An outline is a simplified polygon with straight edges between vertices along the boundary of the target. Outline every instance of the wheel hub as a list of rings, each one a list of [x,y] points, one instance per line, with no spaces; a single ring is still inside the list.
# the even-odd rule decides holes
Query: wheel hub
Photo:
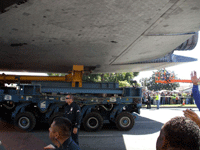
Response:
[[[128,127],[131,123],[131,121],[129,117],[122,117],[120,120],[120,125],[123,127]]]
[[[29,118],[25,117],[21,117],[18,122],[19,127],[23,128],[24,129],[28,127],[29,127],[30,123],[30,122]]]
[[[94,117],[92,117],[88,119],[87,124],[90,128],[96,128],[98,125],[98,119]]]

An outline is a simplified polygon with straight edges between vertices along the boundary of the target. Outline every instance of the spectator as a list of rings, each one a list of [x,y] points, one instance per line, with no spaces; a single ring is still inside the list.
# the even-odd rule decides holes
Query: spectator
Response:
[[[59,118],[55,118],[49,129],[49,137],[51,140],[55,145],[55,146],[51,144],[43,148],[45,149],[66,150],[80,150],[79,146],[72,140],[70,136],[71,136],[71,131],[72,125],[70,120],[66,118],[62,117],[57,117]]]
[[[170,104],[170,92],[167,92],[166,95],[166,104]]]
[[[182,104],[181,101],[181,93],[179,91],[178,96],[178,104]]]
[[[200,77],[198,80],[197,76],[196,71],[195,71],[191,73],[191,80],[193,84],[193,89],[192,90],[193,96],[195,100],[195,104],[196,104],[199,110],[200,110],[200,96],[198,88],[198,82],[200,82]]]
[[[149,93],[147,93],[147,109],[151,109],[151,98]]]
[[[189,93],[187,93],[186,98],[186,104],[190,104],[190,97]]]
[[[179,97],[177,93],[176,100],[176,104],[179,104]]]
[[[161,94],[161,104],[165,104],[165,95],[163,91]]]
[[[180,95],[180,104],[183,104],[183,92],[181,92]]]
[[[156,93],[152,93],[153,105],[156,105],[156,99],[155,101],[156,97]]]
[[[187,104],[186,101],[187,94],[184,92],[182,93],[183,101],[186,105]]]
[[[146,94],[144,97],[144,104],[147,105],[147,100],[148,102]]]
[[[157,105],[157,109],[159,109],[160,101],[160,93],[158,91],[155,97],[156,103]]]
[[[173,104],[172,95],[171,91],[169,94],[169,104]]]
[[[172,95],[173,104],[176,104],[176,100],[177,94],[176,96],[175,91]]]
[[[142,104],[145,104],[145,95],[146,94],[142,93]]]
[[[173,118],[164,124],[160,132],[160,134],[157,140],[156,147],[157,150],[199,150],[200,144],[200,132],[199,128],[195,122],[194,122],[188,118],[184,117],[177,117]]]
[[[180,92],[178,94],[179,104],[183,104],[181,102],[181,96],[182,96]]]

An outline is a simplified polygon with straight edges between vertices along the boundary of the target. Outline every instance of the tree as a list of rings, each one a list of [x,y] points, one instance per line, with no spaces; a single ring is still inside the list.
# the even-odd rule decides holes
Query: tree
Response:
[[[47,73],[48,76],[65,76],[67,74],[61,73]]]
[[[126,72],[122,73],[112,73],[96,74],[96,75],[98,78],[98,80],[92,80],[92,82],[114,82],[125,81],[130,84],[131,84],[131,80],[136,76],[140,73],[136,72],[138,73],[129,72]],[[87,78],[91,76],[93,74],[89,74]],[[135,76],[134,75],[135,73]]]
[[[86,75],[84,74],[82,79],[84,83],[85,82],[97,82],[101,81],[101,74],[92,74]]]
[[[119,87],[131,87],[131,86],[126,80],[124,81],[119,81]]]
[[[143,78],[139,81],[142,83],[142,86],[146,86],[148,89],[149,90],[159,91],[162,90],[177,90],[175,89],[181,85],[178,83],[171,83],[167,84],[155,83],[155,75],[156,77],[155,73],[157,72],[153,72],[152,76],[149,78]],[[162,71],[163,70],[159,70],[157,71],[161,73]],[[173,71],[172,73],[174,73]],[[175,77],[176,79],[176,76]]]
[[[135,77],[139,75],[139,72],[125,72],[123,73],[108,73],[100,74],[102,73],[96,74],[84,74],[82,80],[83,78],[83,82],[115,82],[126,81],[119,84],[126,86],[130,86],[131,84],[131,80]],[[65,76],[65,74],[57,73],[48,73],[49,76]]]

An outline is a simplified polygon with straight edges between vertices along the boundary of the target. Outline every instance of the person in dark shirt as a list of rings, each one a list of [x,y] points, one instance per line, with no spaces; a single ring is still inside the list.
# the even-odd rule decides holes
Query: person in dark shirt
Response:
[[[64,117],[68,118],[72,123],[72,131],[71,136],[74,141],[79,145],[78,136],[80,126],[81,116],[81,111],[79,105],[78,105],[74,102],[73,101],[74,98],[73,95],[67,95],[66,98],[66,100],[65,100],[67,104],[65,108],[65,110]]]
[[[147,100],[147,109],[151,109],[151,98],[149,92],[147,95],[148,102]]]
[[[80,147],[74,142],[70,136],[71,136],[71,127],[72,125],[70,120],[66,118],[62,117],[59,117],[55,118],[49,129],[49,137],[52,142],[56,145],[53,145],[51,144],[43,148],[46,150],[48,149],[63,150],[80,150]]]

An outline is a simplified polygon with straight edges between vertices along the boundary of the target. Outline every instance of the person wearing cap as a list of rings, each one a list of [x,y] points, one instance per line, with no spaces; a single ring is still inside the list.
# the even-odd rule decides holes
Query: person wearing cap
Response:
[[[80,105],[78,105],[73,101],[74,99],[73,95],[67,95],[66,98],[65,102],[68,104],[65,106],[65,110],[64,117],[68,118],[72,123],[72,131],[71,136],[74,141],[79,145],[78,136],[80,126],[81,116],[81,110],[79,106]]]

